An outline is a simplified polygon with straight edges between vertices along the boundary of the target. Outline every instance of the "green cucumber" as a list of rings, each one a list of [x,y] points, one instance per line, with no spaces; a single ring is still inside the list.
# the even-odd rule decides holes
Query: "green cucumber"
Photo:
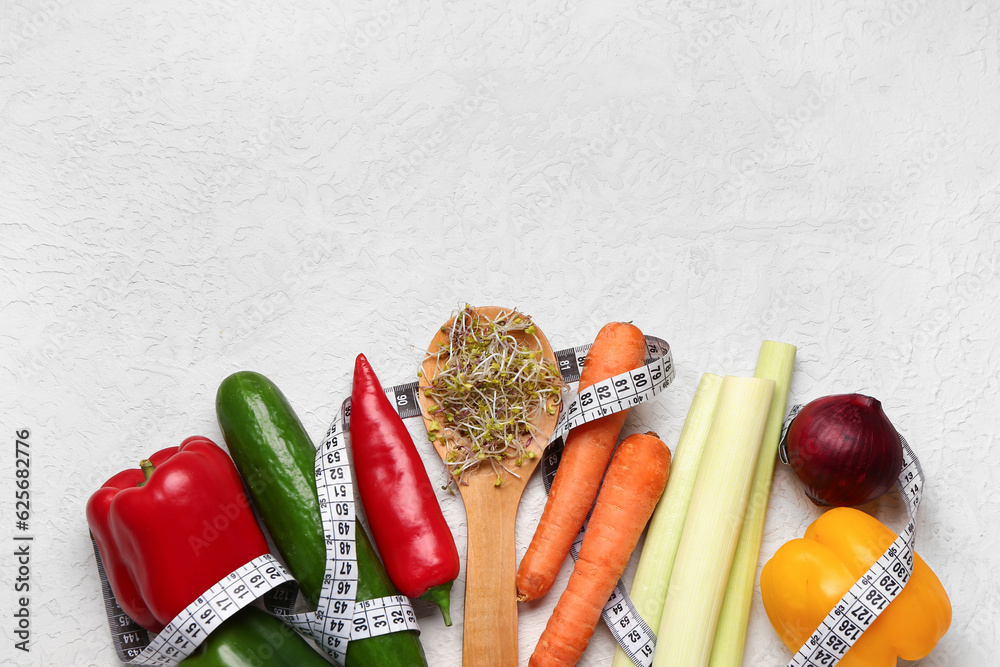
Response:
[[[230,375],[221,384],[216,395],[216,414],[229,451],[259,513],[285,563],[298,582],[305,596],[313,606],[317,603],[326,567],[326,545],[320,515],[315,476],[315,447],[297,416],[280,390],[264,376],[257,373],[244,371]]]
[[[191,656],[182,661],[181,667],[329,667],[330,663],[304,639],[282,621],[254,607],[246,607],[230,618],[210,634]]]
[[[284,395],[271,381],[259,373],[242,370],[227,377],[220,385],[216,399],[217,417],[230,453],[247,486],[251,497],[280,554],[308,600],[315,604],[319,597],[326,566],[326,544],[320,516],[315,479],[315,447]],[[346,667],[427,667],[426,657],[415,631],[405,631],[349,642]],[[390,581],[361,524],[357,522],[358,601],[399,594]]]

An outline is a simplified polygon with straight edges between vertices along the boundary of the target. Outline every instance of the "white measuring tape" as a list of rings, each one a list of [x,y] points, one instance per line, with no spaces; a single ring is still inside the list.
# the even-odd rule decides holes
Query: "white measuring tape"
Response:
[[[281,618],[301,634],[313,640],[339,665],[344,666],[348,641],[406,630],[420,631],[409,598],[398,595],[356,602],[358,583],[356,552],[355,497],[345,438],[349,423],[349,398],[342,403],[340,419],[334,419],[321,446],[317,449],[315,470],[321,518],[327,546],[327,567],[316,612],[292,614],[298,586],[285,568],[270,553],[260,556],[220,581],[181,612],[154,638],[123,611],[114,597],[96,546],[95,554],[114,645],[121,661],[133,665],[173,666],[189,656],[212,630],[237,611],[260,598],[266,609]],[[393,395],[392,404],[399,406],[401,399]]]
[[[921,499],[924,477],[920,464],[906,440],[899,435],[903,451],[902,469],[895,484],[907,507],[908,522],[897,538],[871,567],[847,592],[789,662],[787,667],[834,667],[862,634],[898,595],[909,580],[913,571],[914,535],[916,514]],[[783,443],[791,421],[803,406],[794,407],[787,419],[782,437]],[[782,460],[788,463],[782,446]]]
[[[148,631],[139,626],[121,610],[112,592],[95,542],[94,548],[103,590],[105,605],[116,651],[121,661],[130,665],[145,665],[167,667],[177,664],[194,652],[210,633],[229,617],[277,587],[294,582],[287,570],[270,554],[259,556],[227,575],[179,613],[161,632],[150,640]]]
[[[557,471],[564,445],[564,436],[572,429],[582,424],[632,407],[652,398],[666,388],[674,380],[675,372],[669,345],[661,339],[646,335],[647,351],[645,366],[594,384],[580,392],[561,415],[541,461],[543,483],[547,494]],[[602,611],[602,617],[618,644],[634,663],[641,667],[651,667],[656,640],[655,632],[641,616],[631,600],[623,583],[620,579]],[[586,353],[591,346],[587,345],[556,353],[564,379],[568,382],[578,382]],[[585,522],[571,547],[571,555],[577,560],[587,526]]]
[[[358,582],[356,544],[355,497],[346,444],[350,415],[350,398],[342,403],[340,417],[333,421],[322,444],[317,450],[316,469],[317,490],[327,547],[327,568],[316,612],[284,616],[284,620],[302,633],[313,638],[338,665],[345,665],[348,641],[408,630],[420,631],[409,598],[398,595],[356,602]]]

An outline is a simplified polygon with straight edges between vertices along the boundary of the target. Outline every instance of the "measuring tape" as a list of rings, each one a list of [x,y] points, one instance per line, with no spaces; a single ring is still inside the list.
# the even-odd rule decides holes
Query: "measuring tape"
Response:
[[[270,554],[259,556],[227,575],[179,613],[161,632],[151,639],[148,631],[137,625],[119,606],[110,586],[95,542],[94,549],[100,575],[106,610],[115,648],[120,660],[128,665],[173,666],[192,654],[211,632],[233,614],[280,586],[294,584],[294,580],[284,567]]]
[[[860,579],[850,588],[794,656],[786,667],[834,667],[862,634],[899,594],[912,575],[913,567],[915,518],[921,499],[924,477],[920,463],[905,439],[899,435],[903,451],[902,468],[895,485],[906,504],[908,521],[904,529],[882,555]],[[786,421],[782,436],[783,445],[791,421],[803,406],[795,406]],[[787,455],[782,445],[782,460],[787,463]]]
[[[121,609],[111,589],[96,543],[91,539],[102,589],[102,594],[109,626],[112,636],[113,644],[120,661],[128,664],[133,658],[137,657],[150,642],[149,632],[140,626]]]
[[[399,595],[357,602],[356,519],[353,481],[347,453],[346,435],[349,431],[350,398],[342,402],[340,417],[333,421],[322,444],[317,450],[315,470],[320,509],[327,547],[327,567],[316,612],[283,616],[286,621],[301,633],[312,638],[338,665],[345,665],[348,641],[408,630],[420,631],[409,598]],[[394,387],[388,391],[405,395],[405,390]]]
[[[661,339],[646,335],[647,352],[645,366],[594,384],[580,392],[561,415],[541,461],[544,489],[548,493],[555,476],[565,443],[565,435],[572,429],[582,424],[629,408],[651,399],[667,387],[674,380],[675,372],[669,345]],[[655,633],[642,617],[631,600],[623,583],[620,579],[602,610],[602,617],[617,643],[635,664],[641,667],[651,667],[656,640]],[[565,381],[574,382],[579,380],[586,354],[591,346],[587,345],[555,353]],[[586,521],[569,549],[573,558],[577,560],[587,525]]]

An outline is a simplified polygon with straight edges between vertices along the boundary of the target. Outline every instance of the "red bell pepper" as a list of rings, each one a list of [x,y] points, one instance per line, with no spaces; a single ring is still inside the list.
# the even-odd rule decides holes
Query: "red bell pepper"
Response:
[[[384,392],[379,380],[364,355],[358,355],[354,372],[350,422],[351,447],[359,495],[375,542],[391,581],[405,596],[429,600],[441,608],[446,624],[450,626],[449,599],[451,586],[459,571],[459,557],[454,538],[444,517],[423,463],[408,431]]]
[[[101,556],[109,582],[121,608],[140,625],[156,633],[211,586],[241,566],[270,550],[256,521],[239,476],[228,454],[208,438],[193,436],[177,447],[162,449],[143,461],[141,469],[124,470],[111,478],[87,501],[87,520]]]

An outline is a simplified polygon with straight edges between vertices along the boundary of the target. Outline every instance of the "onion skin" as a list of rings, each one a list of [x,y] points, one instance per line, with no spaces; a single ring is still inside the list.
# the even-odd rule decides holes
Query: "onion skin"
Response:
[[[844,394],[823,397],[808,403],[793,420],[788,430],[786,446],[789,464],[803,485],[806,495],[818,506],[856,507],[872,501],[885,493],[895,484],[902,466],[902,446],[897,432],[885,414],[878,400],[859,394]]]

